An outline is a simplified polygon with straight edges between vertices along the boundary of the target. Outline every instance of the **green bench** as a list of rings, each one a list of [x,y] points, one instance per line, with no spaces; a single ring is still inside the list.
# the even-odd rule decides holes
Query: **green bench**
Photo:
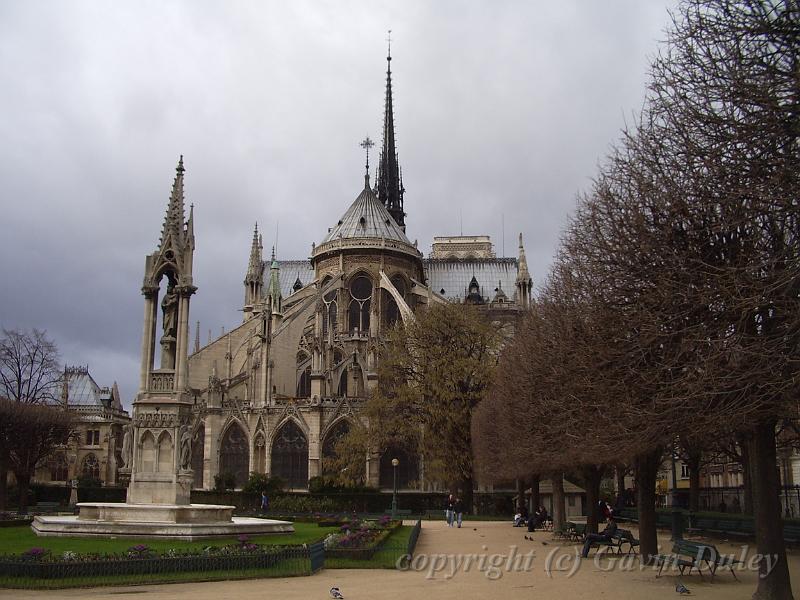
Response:
[[[715,546],[687,540],[677,540],[673,546],[671,555],[656,555],[655,560],[659,567],[658,575],[659,577],[664,566],[670,564],[676,564],[682,576],[688,567],[689,573],[695,568],[702,577],[701,567],[704,563],[711,575],[712,581],[718,567],[728,567],[736,580],[738,580],[733,568],[740,561],[728,556],[721,555]]]
[[[32,512],[37,513],[55,513],[60,511],[65,510],[59,502],[38,502],[32,507]]]
[[[607,540],[597,540],[593,542],[589,549],[595,546],[599,548],[604,547],[609,548],[617,554],[623,554],[623,545],[628,544],[628,549],[626,554],[634,553],[634,549],[639,546],[639,540],[635,538],[630,530],[624,529],[619,529]]]
[[[553,539],[562,539],[569,540],[573,538],[576,534],[575,529],[575,523],[571,522],[565,522],[561,528],[557,529],[553,528],[552,535]]]
[[[789,543],[795,544],[800,543],[800,524],[792,523],[788,523],[784,522],[783,533],[785,541]]]

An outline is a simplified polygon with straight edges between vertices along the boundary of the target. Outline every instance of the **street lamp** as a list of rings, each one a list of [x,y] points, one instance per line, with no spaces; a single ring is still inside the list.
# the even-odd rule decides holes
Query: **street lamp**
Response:
[[[393,493],[391,514],[392,520],[396,520],[397,508],[397,468],[400,462],[397,458],[393,458],[391,462],[393,469]]]
[[[676,460],[675,451],[675,444],[673,440],[670,452],[671,456],[671,472],[672,482],[670,487],[671,495],[671,541],[682,540],[682,524],[683,516],[679,508],[677,496]]]

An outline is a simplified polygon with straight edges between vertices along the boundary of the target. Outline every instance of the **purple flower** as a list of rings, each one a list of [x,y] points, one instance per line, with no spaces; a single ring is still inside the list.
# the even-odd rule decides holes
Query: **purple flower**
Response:
[[[248,543],[250,538],[246,534],[242,534],[238,536],[238,540],[240,544],[244,545]]]

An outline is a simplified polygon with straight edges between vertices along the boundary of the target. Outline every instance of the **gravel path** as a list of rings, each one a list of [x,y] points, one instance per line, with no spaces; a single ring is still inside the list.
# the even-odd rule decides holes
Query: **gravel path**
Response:
[[[524,540],[526,532],[505,522],[466,522],[462,528],[447,528],[443,522],[424,522],[413,569],[406,571],[376,570],[325,570],[310,577],[86,589],[47,592],[0,590],[0,598],[29,599],[85,598],[90,600],[132,598],[190,600],[313,599],[326,600],[330,586],[338,585],[347,600],[433,599],[452,600],[495,598],[503,600],[542,599],[570,600],[574,599],[653,600],[676,597],[677,572],[656,577],[652,568],[640,569],[637,561],[607,557],[575,559],[579,546],[554,542],[549,533],[535,532],[533,541]],[[737,572],[740,582],[735,581],[729,572],[720,572],[712,584],[707,576],[702,581],[696,573],[680,579],[696,596],[714,600],[750,599],[755,589],[757,573],[744,570]],[[796,595],[800,589],[800,551],[789,550],[789,561]],[[741,554],[742,547],[715,541],[720,552]],[[661,538],[662,548],[670,549],[668,536]],[[491,570],[492,564],[502,566]]]

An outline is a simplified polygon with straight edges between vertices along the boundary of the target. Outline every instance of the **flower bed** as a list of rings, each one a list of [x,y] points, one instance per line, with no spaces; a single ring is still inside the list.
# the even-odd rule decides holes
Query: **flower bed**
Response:
[[[261,546],[250,543],[246,536],[240,536],[239,543],[220,547],[209,546],[198,552],[194,550],[169,550],[159,553],[141,544],[129,548],[127,552],[116,554],[79,554],[69,551],[59,554],[54,554],[43,548],[34,547],[19,555],[0,556],[0,576],[7,578],[57,579],[72,578],[86,578],[125,575],[143,575],[163,573],[259,569],[274,567],[287,558],[308,558],[308,548],[304,546]]]
[[[402,524],[398,521],[392,521],[387,515],[376,521],[364,520],[366,521],[352,520],[342,523],[340,533],[329,534],[324,541],[326,557],[337,558],[348,558],[356,560],[370,560],[390,534]]]

